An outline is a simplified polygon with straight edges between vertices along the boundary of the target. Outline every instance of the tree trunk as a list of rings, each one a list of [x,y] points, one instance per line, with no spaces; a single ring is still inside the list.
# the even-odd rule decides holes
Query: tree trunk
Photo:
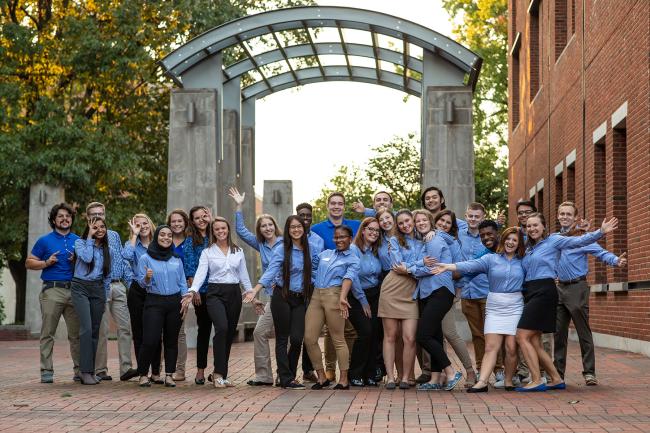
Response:
[[[15,323],[25,323],[26,293],[26,281],[27,271],[23,260],[18,261],[16,260],[8,260],[8,266],[11,274],[14,280],[16,289],[15,321]]]

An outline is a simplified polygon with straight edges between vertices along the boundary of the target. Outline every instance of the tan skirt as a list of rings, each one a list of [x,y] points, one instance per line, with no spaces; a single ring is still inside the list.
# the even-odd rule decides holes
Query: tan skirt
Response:
[[[410,276],[397,274],[392,270],[384,280],[381,287],[378,310],[378,316],[383,318],[402,319],[419,319],[418,302],[412,299],[413,294],[416,287],[417,281]]]

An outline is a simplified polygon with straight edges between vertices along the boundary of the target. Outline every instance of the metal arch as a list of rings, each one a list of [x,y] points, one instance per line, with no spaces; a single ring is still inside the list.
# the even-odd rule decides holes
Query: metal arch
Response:
[[[301,84],[306,84],[327,81],[346,81],[361,82],[380,85],[396,89],[421,98],[421,82],[412,78],[409,79],[408,87],[404,87],[402,74],[382,70],[382,80],[376,79],[376,70],[372,68],[356,66],[350,66],[350,72],[346,64],[339,66],[323,66],[323,74],[319,67],[304,68],[295,71]],[[297,86],[290,72],[286,72],[268,78],[272,87],[270,90],[262,80],[242,89],[242,99],[247,100],[253,98],[258,99],[275,92]]]
[[[269,33],[269,27],[275,32],[289,30],[325,27],[348,28],[368,31],[372,34],[382,34],[399,39],[408,39],[408,42],[435,53],[465,73],[469,74],[469,86],[475,87],[482,61],[480,57],[463,46],[432,30],[413,22],[378,12],[353,8],[311,6],[276,10],[253,15],[230,22],[210,30],[195,38],[177,49],[164,58],[160,62],[166,73],[176,82],[182,81],[183,73],[206,58],[242,41]],[[327,74],[322,74],[324,67],[318,62],[323,80]],[[386,72],[377,68],[377,78]]]

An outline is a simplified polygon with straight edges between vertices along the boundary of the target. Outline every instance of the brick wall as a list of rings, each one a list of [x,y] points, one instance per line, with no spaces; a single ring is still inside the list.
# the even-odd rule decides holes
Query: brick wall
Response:
[[[551,227],[556,227],[556,206],[563,200],[574,200],[584,216],[599,224],[605,216],[617,216],[621,222],[619,230],[602,241],[603,246],[617,254],[628,251],[628,269],[611,269],[590,260],[589,284],[630,282],[630,291],[592,294],[591,315],[594,330],[602,333],[650,341],[650,313],[650,217],[650,60],[648,56],[650,49],[650,2],[646,0],[538,0],[536,18],[528,14],[529,0],[509,0],[511,44],[517,32],[522,33],[518,72],[513,66],[513,59],[509,58],[510,77],[509,198],[511,210],[519,199],[529,199],[531,190],[543,179],[543,211]],[[622,124],[612,125],[612,115],[627,102],[627,115]],[[605,123],[605,134],[596,145],[593,139],[595,130]],[[574,152],[575,160],[569,167],[567,159]],[[556,180],[556,169],[562,167],[560,179]],[[515,223],[516,215],[510,211],[510,223]],[[518,122],[514,122],[513,110],[516,106]],[[520,98],[512,102],[515,89]]]

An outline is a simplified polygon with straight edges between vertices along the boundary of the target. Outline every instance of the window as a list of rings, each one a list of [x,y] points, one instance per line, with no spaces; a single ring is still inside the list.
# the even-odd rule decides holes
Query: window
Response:
[[[552,210],[556,216],[558,205],[563,202],[563,173],[561,173],[555,177],[555,205]],[[560,226],[559,221],[555,217],[555,225],[556,231],[560,231]]]
[[[539,16],[539,4],[541,0],[531,0],[528,11],[529,13],[529,26],[528,43],[529,53],[528,57],[529,65],[529,74],[530,102],[534,99],[540,88],[540,81],[541,69],[540,62],[542,57],[541,54],[541,30]]]
[[[557,61],[567,44],[568,21],[567,12],[568,0],[555,0],[555,19],[554,23],[555,45],[554,49],[555,55],[555,61]]]
[[[571,13],[570,20],[570,33],[571,35],[575,34],[575,28],[576,4],[576,0],[569,0],[570,4],[570,9]]]
[[[576,202],[575,187],[575,163],[571,163],[573,164],[567,166],[566,173],[566,200]]]
[[[594,144],[594,164],[593,168],[594,196],[594,213],[592,223],[597,224],[605,218],[606,212],[606,164],[605,137],[603,136],[600,140]],[[596,283],[607,283],[607,278],[606,267],[602,262],[593,260],[594,266],[594,275]]]
[[[627,219],[627,131],[624,125],[621,127],[614,127],[613,132],[612,161],[612,194],[611,198],[612,206],[612,210],[610,213],[619,219],[619,227],[612,235],[610,251],[618,255],[627,250],[627,230],[628,226]],[[627,281],[627,268],[615,268],[613,272],[614,282]]]
[[[521,39],[521,33],[517,33],[514,40],[511,50],[512,66],[510,73],[510,79],[512,91],[511,109],[512,125],[513,130],[516,128],[520,121],[520,62],[519,58]]]
[[[542,187],[537,190],[535,204],[538,210],[538,212],[543,213],[545,217],[549,216],[544,212],[544,192]],[[548,218],[547,219],[548,222]]]

